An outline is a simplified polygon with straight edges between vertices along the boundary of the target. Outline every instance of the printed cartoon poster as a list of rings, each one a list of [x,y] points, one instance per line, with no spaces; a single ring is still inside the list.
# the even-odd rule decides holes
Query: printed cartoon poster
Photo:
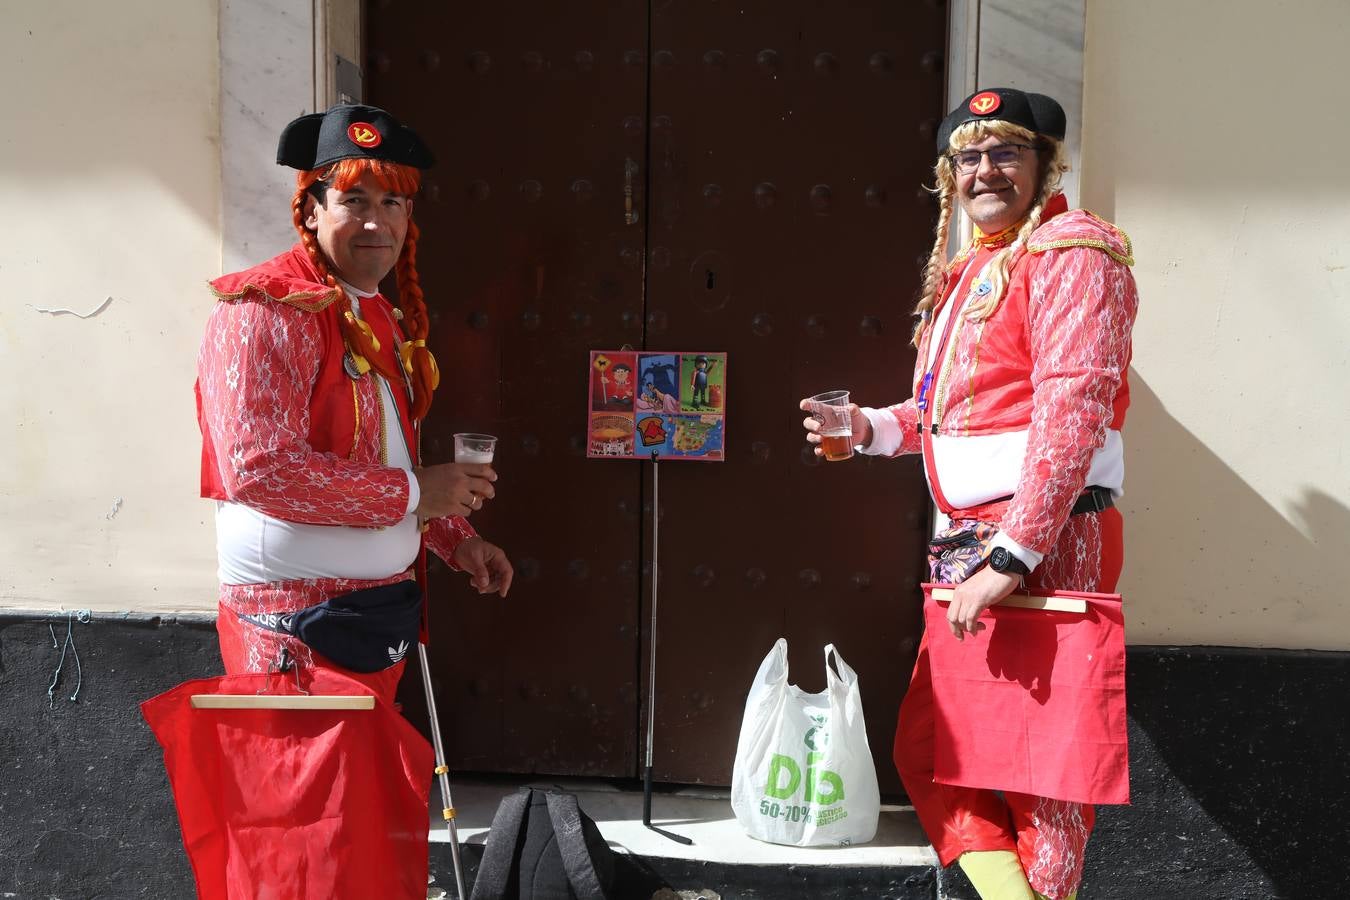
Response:
[[[683,356],[681,368],[681,410],[688,412],[719,412],[723,409],[724,358],[702,353]]]
[[[659,459],[721,461],[725,455],[726,354],[714,352],[677,352],[591,351],[590,358],[587,455],[594,458],[649,459],[655,450]]]
[[[603,355],[593,361],[591,385],[591,407],[592,411],[607,410],[633,412],[634,399],[636,354],[629,352],[617,352]]]
[[[679,376],[680,367],[679,356],[675,354],[644,354],[639,367],[639,388],[636,403],[637,412],[679,413],[680,409]]]
[[[631,458],[634,454],[634,421],[632,415],[606,414],[592,413],[591,417],[587,456],[626,458]]]

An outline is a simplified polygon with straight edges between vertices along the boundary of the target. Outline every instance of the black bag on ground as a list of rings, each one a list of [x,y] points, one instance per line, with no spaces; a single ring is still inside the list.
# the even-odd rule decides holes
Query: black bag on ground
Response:
[[[580,810],[574,794],[525,788],[503,799],[492,822],[470,900],[608,900],[615,878],[615,857],[593,821]]]

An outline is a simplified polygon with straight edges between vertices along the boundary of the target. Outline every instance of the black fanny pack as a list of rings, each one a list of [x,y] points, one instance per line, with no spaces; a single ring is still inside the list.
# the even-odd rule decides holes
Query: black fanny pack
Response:
[[[356,672],[367,673],[380,671],[402,660],[418,639],[421,615],[422,591],[415,581],[407,580],[392,584],[355,591],[291,613],[268,613],[238,616],[241,620],[268,630],[294,636],[315,651],[339,665]]]

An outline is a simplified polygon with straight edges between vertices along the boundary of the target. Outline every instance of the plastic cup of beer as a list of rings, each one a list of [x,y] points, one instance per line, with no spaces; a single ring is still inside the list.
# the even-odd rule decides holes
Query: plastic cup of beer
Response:
[[[455,433],[454,438],[454,463],[483,464],[490,464],[493,460],[497,438],[491,435],[472,433]]]
[[[826,461],[840,461],[848,459],[853,455],[853,441],[849,408],[849,392],[845,390],[834,390],[815,395],[809,399],[810,413],[820,424],[818,432],[821,438],[821,448]]]

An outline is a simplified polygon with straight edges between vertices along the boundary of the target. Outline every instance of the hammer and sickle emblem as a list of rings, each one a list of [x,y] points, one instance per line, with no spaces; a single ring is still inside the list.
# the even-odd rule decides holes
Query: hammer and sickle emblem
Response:
[[[977,115],[987,115],[996,111],[1002,105],[1002,98],[995,91],[983,91],[971,98],[968,109]]]
[[[357,122],[350,125],[347,132],[349,139],[359,146],[369,148],[378,146],[382,141],[380,133],[369,123]]]

